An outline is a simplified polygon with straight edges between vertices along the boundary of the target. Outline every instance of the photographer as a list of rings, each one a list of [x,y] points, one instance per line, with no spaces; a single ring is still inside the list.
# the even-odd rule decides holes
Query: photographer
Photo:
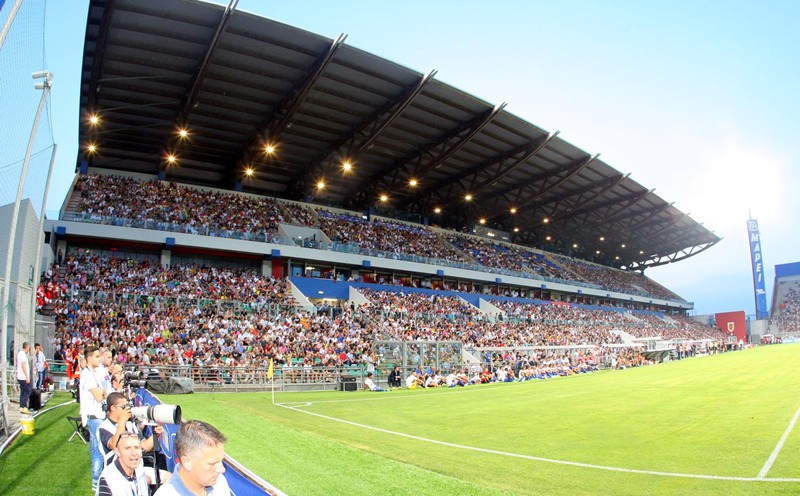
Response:
[[[160,436],[164,428],[160,425],[152,426],[152,434],[147,438],[137,424],[132,420],[131,407],[124,395],[115,392],[110,394],[107,399],[107,417],[100,425],[97,431],[106,466],[112,463],[119,440],[125,432],[135,433],[140,440],[142,450],[149,452],[153,451],[155,442],[153,436]],[[164,470],[166,463],[158,463],[160,470],[159,475],[162,482],[168,480],[170,473]],[[155,472],[149,465],[146,472],[151,482],[155,484]],[[159,458],[156,454],[152,454],[148,457],[152,460],[154,455]]]
[[[110,394],[107,399],[107,417],[100,425],[98,432],[101,443],[106,465],[108,465],[111,459],[120,435],[125,431],[135,433],[139,436],[141,442],[141,446],[144,451],[153,451],[153,436],[160,436],[163,431],[163,427],[159,425],[153,426],[151,436],[145,438],[144,434],[138,427],[135,422],[131,420],[131,407],[123,394],[115,392]]]
[[[96,496],[126,496],[130,495],[147,496],[150,492],[142,465],[142,450],[138,436],[132,433],[125,433],[118,441],[116,448],[116,460],[102,471],[99,481],[99,485]]]

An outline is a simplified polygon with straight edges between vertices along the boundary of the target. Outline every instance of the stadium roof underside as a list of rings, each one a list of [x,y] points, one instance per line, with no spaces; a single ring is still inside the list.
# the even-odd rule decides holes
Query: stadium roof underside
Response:
[[[640,269],[689,257],[716,244],[720,238],[648,189],[591,155],[507,111],[434,79],[435,73],[421,74],[344,43],[344,35],[335,40],[235,9],[235,2],[227,7],[190,0],[135,1],[131,0],[92,0],[89,8],[82,74],[80,142],[85,147],[94,143],[96,152],[81,151],[77,160],[95,167],[152,174],[182,182],[338,206],[361,211],[378,206],[383,193],[393,209],[413,212],[435,224],[459,229],[485,219],[487,227],[512,232],[515,242],[617,266]],[[89,122],[90,114],[100,116],[97,125]],[[177,133],[182,127],[190,133],[183,139]],[[353,167],[344,171],[345,160]]]

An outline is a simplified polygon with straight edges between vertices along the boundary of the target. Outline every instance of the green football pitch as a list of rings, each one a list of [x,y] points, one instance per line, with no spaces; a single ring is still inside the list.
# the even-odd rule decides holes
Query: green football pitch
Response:
[[[220,393],[162,397],[163,402],[181,404],[185,418],[209,420],[229,438],[225,450],[259,476],[290,495],[387,495],[606,494],[800,494],[800,426],[793,428],[800,411],[800,345],[784,345],[691,359],[648,367],[520,383],[480,385],[454,389],[398,390],[383,393],[357,392],[276,393],[274,406],[269,393]],[[37,419],[37,435],[17,441],[0,459],[0,494],[88,494],[88,451],[79,443],[63,443],[70,431],[61,411],[55,420]],[[50,435],[59,437],[44,449],[52,458],[44,458],[41,446]],[[48,485],[57,492],[40,491]]]

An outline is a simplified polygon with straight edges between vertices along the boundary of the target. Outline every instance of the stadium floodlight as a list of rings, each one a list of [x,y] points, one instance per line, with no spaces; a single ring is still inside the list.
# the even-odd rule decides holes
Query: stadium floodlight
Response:
[[[32,78],[35,79],[49,79],[51,74],[49,71],[43,70],[45,71],[37,71],[32,73]]]

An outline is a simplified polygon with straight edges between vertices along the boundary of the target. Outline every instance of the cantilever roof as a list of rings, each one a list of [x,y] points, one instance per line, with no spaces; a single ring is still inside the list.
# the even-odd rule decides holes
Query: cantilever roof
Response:
[[[494,105],[437,80],[434,72],[424,75],[346,44],[344,35],[335,40],[228,7],[190,0],[92,0],[89,8],[81,89],[81,144],[96,144],[96,154],[81,153],[77,160],[96,167],[161,175],[167,179],[294,199],[335,203],[358,211],[374,207],[382,193],[389,193],[393,208],[415,212],[433,222],[457,227],[474,225],[479,217],[488,219],[487,225],[513,232],[516,242],[564,252],[577,243],[576,256],[620,266],[652,266],[688,257],[716,244],[720,238],[660,197],[599,159],[552,134]],[[101,125],[90,125],[88,115],[99,114]],[[182,126],[191,133],[185,140],[176,135]],[[341,169],[345,159],[354,165],[349,173]],[[276,146],[273,154],[264,153],[267,143]],[[165,159],[170,153],[178,158],[173,165]],[[244,176],[244,169],[253,168],[253,176]]]

